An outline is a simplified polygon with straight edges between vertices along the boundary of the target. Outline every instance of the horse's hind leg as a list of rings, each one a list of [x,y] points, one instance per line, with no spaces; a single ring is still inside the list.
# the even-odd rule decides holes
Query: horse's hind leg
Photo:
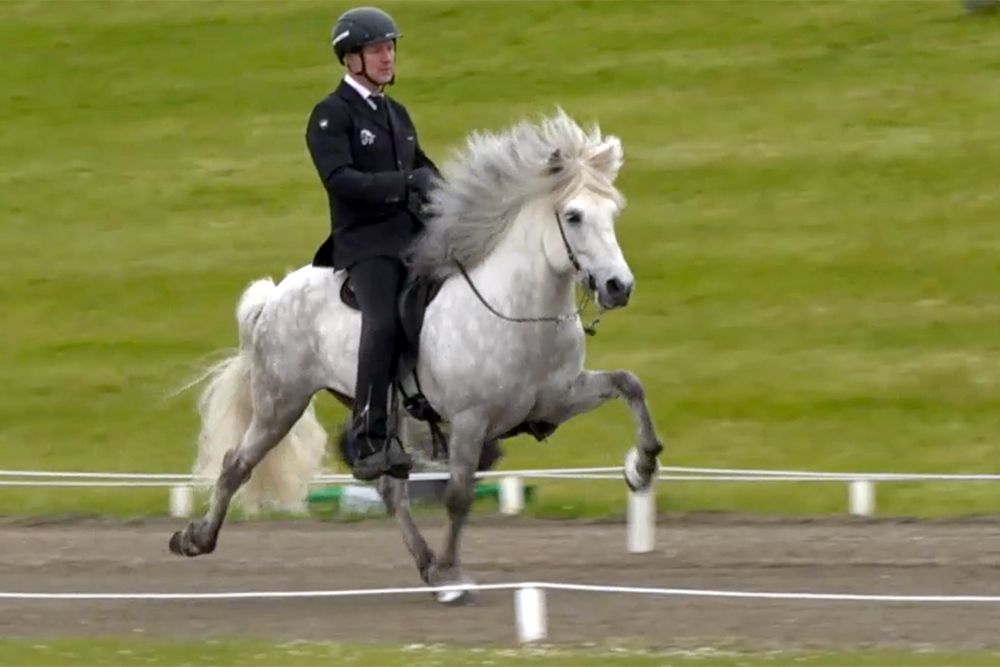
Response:
[[[615,397],[623,399],[631,412],[638,430],[638,447],[630,450],[626,457],[626,463],[624,472],[627,485],[634,491],[642,491],[649,487],[658,467],[657,457],[663,449],[663,444],[657,433],[647,402],[644,389],[639,379],[634,373],[624,370],[609,371],[583,371],[571,385],[568,392],[547,396],[540,406],[537,419],[558,425],[576,416],[593,410]]]
[[[279,404],[260,409],[256,403],[252,420],[238,447],[228,451],[224,457],[220,474],[213,489],[209,508],[203,517],[188,524],[184,530],[174,533],[169,542],[170,552],[191,557],[213,552],[231,501],[238,490],[250,477],[254,468],[284,437],[304,412],[311,399],[311,394],[304,394],[295,401],[284,400]]]
[[[435,561],[434,555],[415,523],[410,513],[407,481],[384,475],[379,481],[377,487],[390,515],[396,519],[400,526],[405,544],[413,557],[421,578],[426,583],[430,582],[431,569]]]

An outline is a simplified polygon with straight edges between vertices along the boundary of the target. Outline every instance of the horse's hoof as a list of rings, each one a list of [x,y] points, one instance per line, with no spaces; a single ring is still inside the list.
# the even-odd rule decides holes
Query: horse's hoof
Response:
[[[177,530],[171,537],[169,541],[169,549],[173,554],[180,555],[185,555],[181,545],[182,539],[182,532]]]
[[[190,525],[183,530],[175,532],[171,537],[168,545],[171,552],[177,555],[192,557],[213,553],[215,546],[215,539],[206,544],[200,544],[196,538],[196,534]]]
[[[436,596],[439,603],[445,606],[456,607],[472,604],[476,601],[475,590],[471,589],[458,588],[458,586],[468,585],[473,582],[464,580],[461,584],[456,584],[456,588],[450,589],[439,590]]]
[[[633,447],[627,452],[623,469],[623,473],[626,484],[631,491],[635,493],[644,492],[650,488],[657,467],[654,460],[654,469],[645,475],[639,468],[640,455],[637,449]]]
[[[460,606],[473,603],[476,598],[475,584],[471,579],[454,575],[458,573],[450,569],[442,572],[434,566],[428,572],[428,583],[433,587],[438,589],[434,594],[438,603],[447,606]]]

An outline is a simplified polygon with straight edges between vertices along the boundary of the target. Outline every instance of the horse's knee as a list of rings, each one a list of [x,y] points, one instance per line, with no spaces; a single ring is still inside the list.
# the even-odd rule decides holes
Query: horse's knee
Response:
[[[613,373],[613,380],[614,384],[624,397],[630,400],[645,400],[645,392],[642,384],[637,375],[630,371],[624,370],[620,370]]]

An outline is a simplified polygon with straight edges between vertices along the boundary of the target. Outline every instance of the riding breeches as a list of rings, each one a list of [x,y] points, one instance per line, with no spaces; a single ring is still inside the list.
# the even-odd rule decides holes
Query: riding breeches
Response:
[[[397,308],[398,298],[405,276],[405,268],[400,260],[387,257],[373,257],[352,265],[348,270],[355,296],[362,314],[362,322],[354,406],[355,429],[357,433],[367,435],[369,439],[385,439],[387,435],[388,397],[396,362],[400,327]]]

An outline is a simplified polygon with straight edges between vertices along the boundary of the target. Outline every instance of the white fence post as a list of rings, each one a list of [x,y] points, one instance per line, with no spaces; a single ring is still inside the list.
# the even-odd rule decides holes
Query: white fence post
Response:
[[[517,476],[506,476],[501,479],[499,486],[499,508],[502,514],[507,515],[515,515],[521,512],[524,506],[524,492],[521,478]]]
[[[193,511],[193,500],[191,487],[187,485],[175,485],[170,488],[169,506],[170,508],[170,516],[178,518],[185,518],[190,517]]]
[[[655,543],[656,517],[657,513],[656,506],[655,485],[651,485],[646,491],[636,492],[629,490],[628,495],[627,518],[627,534],[628,552],[633,553],[647,553],[653,551]]]
[[[859,516],[870,516],[874,513],[875,503],[875,492],[874,485],[870,480],[864,479],[853,480],[849,484],[849,510],[852,515]]]
[[[533,586],[527,586],[515,590],[515,617],[518,640],[521,644],[542,641],[547,637],[547,614],[545,593],[543,589]]]

